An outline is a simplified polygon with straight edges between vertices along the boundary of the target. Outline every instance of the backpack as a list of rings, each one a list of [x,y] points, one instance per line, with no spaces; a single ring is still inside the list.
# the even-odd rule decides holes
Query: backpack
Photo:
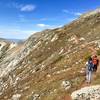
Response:
[[[93,64],[88,62],[88,71],[93,71],[93,66],[94,68]]]

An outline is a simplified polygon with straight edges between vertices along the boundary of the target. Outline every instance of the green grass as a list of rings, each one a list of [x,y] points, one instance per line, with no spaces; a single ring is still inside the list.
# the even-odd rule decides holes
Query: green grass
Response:
[[[84,58],[86,61],[91,57],[91,53],[90,52],[86,52],[85,56],[84,54]]]
[[[98,50],[97,51],[97,55],[100,55],[100,49]]]

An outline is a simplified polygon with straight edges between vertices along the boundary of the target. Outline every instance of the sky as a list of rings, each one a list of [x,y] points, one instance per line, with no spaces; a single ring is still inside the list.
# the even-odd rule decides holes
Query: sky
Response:
[[[27,38],[34,33],[40,31],[47,29],[52,29],[58,27],[60,27],[71,22],[72,21],[78,18],[79,16],[88,11],[93,10],[100,7],[100,0],[0,0],[0,38],[18,39],[25,39]]]

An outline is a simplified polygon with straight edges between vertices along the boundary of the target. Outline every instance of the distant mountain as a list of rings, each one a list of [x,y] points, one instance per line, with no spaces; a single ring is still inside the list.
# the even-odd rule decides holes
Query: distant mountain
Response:
[[[12,42],[18,43],[22,43],[26,40],[22,39],[6,39]]]
[[[65,95],[70,94],[74,91],[80,88],[84,82],[85,78],[85,61],[86,63],[88,57],[96,51],[100,51],[100,9],[97,9],[97,10],[86,13],[81,16],[76,20],[67,25],[63,26],[62,28],[58,28],[49,30],[45,30],[41,32],[38,32],[32,35],[20,45],[9,44],[5,50],[5,43],[1,41],[1,45],[0,54],[2,54],[0,58],[0,100],[62,100]],[[95,85],[96,84],[100,84],[100,73],[97,73],[97,76],[95,80],[91,84]],[[10,41],[18,41],[15,39],[10,39]],[[85,98],[81,99],[85,100]]]

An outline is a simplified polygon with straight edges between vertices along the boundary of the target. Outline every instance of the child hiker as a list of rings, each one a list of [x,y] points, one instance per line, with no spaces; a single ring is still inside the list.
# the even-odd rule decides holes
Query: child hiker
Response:
[[[94,65],[93,64],[91,56],[86,63],[86,77],[87,83],[91,83],[92,78],[93,70]]]

